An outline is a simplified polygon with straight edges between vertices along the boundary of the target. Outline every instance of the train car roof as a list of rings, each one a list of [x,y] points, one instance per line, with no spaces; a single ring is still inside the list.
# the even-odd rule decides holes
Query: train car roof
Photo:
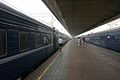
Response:
[[[26,15],[18,11],[17,11],[14,9],[0,2],[0,10],[3,10],[7,12],[17,16],[21,18],[25,19],[37,25],[44,26],[46,28],[51,29],[53,29],[44,24]]]

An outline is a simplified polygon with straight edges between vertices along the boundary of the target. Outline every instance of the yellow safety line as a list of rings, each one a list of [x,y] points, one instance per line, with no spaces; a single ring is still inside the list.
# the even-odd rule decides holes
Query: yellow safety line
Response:
[[[48,70],[55,61],[60,54],[62,52],[60,52],[49,65],[38,78],[37,80],[41,80],[44,75]]]

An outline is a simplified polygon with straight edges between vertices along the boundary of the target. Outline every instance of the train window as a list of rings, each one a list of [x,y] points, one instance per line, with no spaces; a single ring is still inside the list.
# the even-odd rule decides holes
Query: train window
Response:
[[[46,43],[48,46],[49,42],[49,35],[47,33],[46,38]]]
[[[51,39],[52,41],[52,36],[50,34],[49,36],[49,44],[52,44],[52,42]]]
[[[0,30],[0,56],[5,54],[6,52],[6,32],[4,30]]]
[[[118,33],[115,37],[116,42],[117,41],[120,41],[120,37]]]
[[[40,33],[36,33],[35,36],[35,46],[36,48],[40,47]]]
[[[29,49],[29,33],[27,32],[20,32],[20,37],[19,35],[20,39],[20,51],[24,51]]]
[[[51,45],[53,42],[53,35],[51,35]]]
[[[46,35],[44,35],[44,43],[48,42],[47,41]]]
[[[51,36],[50,35],[46,35],[49,37],[47,37],[48,39],[48,44],[51,44]]]

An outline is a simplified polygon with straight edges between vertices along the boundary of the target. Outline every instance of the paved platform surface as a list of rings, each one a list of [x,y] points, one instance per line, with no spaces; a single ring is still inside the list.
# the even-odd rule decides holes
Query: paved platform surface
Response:
[[[39,77],[35,78],[34,75],[30,75],[31,78],[27,78],[26,80],[120,80],[120,53],[119,53],[106,49],[90,44],[88,44],[80,46],[77,45],[77,40],[72,40],[64,46],[63,50],[60,54],[55,60],[53,63],[42,76],[43,77],[39,78],[40,76],[38,73]],[[34,78],[32,78],[33,76]]]

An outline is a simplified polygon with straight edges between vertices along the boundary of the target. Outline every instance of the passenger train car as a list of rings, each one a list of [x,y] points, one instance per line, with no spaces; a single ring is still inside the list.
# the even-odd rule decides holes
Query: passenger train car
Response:
[[[70,38],[67,36],[59,32],[55,31],[55,29],[53,29],[31,18],[19,12],[18,12],[11,8],[1,3],[0,4],[0,80],[16,80],[20,77],[22,77],[28,74],[39,64],[43,63],[46,59],[52,55],[54,51],[58,49],[58,42],[59,34],[64,39],[64,43],[66,43]]]
[[[100,32],[91,34],[86,36],[86,41],[87,41],[96,45],[102,46],[102,47],[110,49],[115,51],[120,52],[120,28],[116,28],[118,29],[114,29]]]

